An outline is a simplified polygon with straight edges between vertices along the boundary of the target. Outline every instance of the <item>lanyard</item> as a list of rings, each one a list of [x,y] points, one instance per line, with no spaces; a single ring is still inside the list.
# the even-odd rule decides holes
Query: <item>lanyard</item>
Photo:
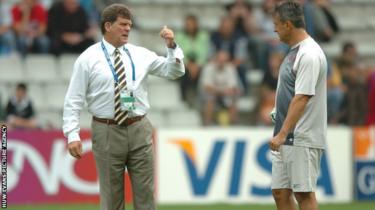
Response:
[[[132,68],[132,77],[133,83],[136,79],[135,72],[135,66],[130,53],[129,50],[124,47],[123,50],[124,48],[124,50],[127,54],[131,62]]]
[[[110,57],[107,50],[104,45],[103,41],[102,40],[101,45],[102,49],[104,53],[108,64],[112,72],[115,82],[118,83],[118,75],[117,75],[114,67],[111,62]],[[136,80],[135,71],[135,65],[130,54],[129,50],[124,47],[123,48],[124,52],[125,51],[129,58],[131,62],[132,70],[132,81],[134,82]]]

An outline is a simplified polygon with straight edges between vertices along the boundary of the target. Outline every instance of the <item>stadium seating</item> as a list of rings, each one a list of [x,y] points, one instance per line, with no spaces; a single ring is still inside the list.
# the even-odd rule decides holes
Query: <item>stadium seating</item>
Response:
[[[59,60],[58,61],[58,72],[61,77],[64,81],[68,81],[70,80],[73,69],[74,64],[76,59],[77,59],[78,55],[72,54],[64,54],[62,55],[61,55]]]
[[[153,84],[151,83],[148,88],[149,89],[148,94],[148,96],[150,103],[154,109],[164,110],[167,109],[176,109],[182,106],[183,106],[182,102],[180,99],[180,93],[178,87],[178,83],[173,81],[169,81],[165,80],[164,83],[157,84]]]
[[[30,97],[31,97],[34,107],[38,110],[48,110],[49,108],[49,104],[48,104],[46,99],[48,90],[46,90],[45,85],[43,85],[39,83],[29,83],[28,88],[28,92]]]
[[[26,56],[25,61],[24,60],[25,64],[26,75],[28,79],[28,81],[35,82],[41,82],[43,83],[55,81],[58,79],[57,74],[57,66],[55,61],[55,57],[51,55],[31,55],[33,54]]]
[[[47,98],[47,100],[46,100],[50,109],[55,110],[61,110],[64,103],[64,100],[67,90],[68,87],[66,83],[58,82],[54,83],[48,83],[46,88],[47,92],[46,94]]]
[[[10,55],[12,56],[8,56],[0,57],[0,82],[3,83],[15,83],[20,81],[24,81],[26,79],[24,78],[25,72],[23,62],[22,62],[20,57],[15,55]]]
[[[199,112],[197,110],[191,109],[180,109],[175,110],[171,110],[167,116],[168,122],[169,127],[187,127],[189,128],[194,127],[198,127],[201,125],[201,121]]]

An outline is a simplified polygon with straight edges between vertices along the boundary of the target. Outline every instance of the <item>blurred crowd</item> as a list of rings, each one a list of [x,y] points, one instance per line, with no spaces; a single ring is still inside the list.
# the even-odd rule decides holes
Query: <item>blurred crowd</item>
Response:
[[[91,0],[77,0],[47,1],[50,5],[49,9],[45,8],[47,3],[37,0],[21,0],[17,1],[1,0],[0,9],[1,13],[0,18],[0,54],[7,54],[17,51],[20,55],[25,56],[29,53],[52,53],[56,55],[63,53],[79,53],[85,50],[89,46],[94,43],[98,28],[99,14]]]
[[[185,56],[186,74],[179,81],[182,100],[190,107],[201,111],[203,125],[210,125],[223,124],[228,125],[241,124],[243,116],[239,116],[238,101],[241,97],[256,97],[257,104],[250,122],[255,125],[272,125],[269,114],[275,104],[274,99],[277,85],[278,69],[285,55],[288,51],[288,46],[280,42],[274,30],[272,18],[272,12],[274,5],[281,0],[264,0],[259,7],[245,0],[235,0],[224,7],[227,15],[220,17],[220,22],[217,30],[209,31],[200,26],[199,16],[190,14],[185,17],[183,29],[176,32],[176,42],[183,48]],[[103,0],[0,0],[0,55],[15,53],[26,56],[30,53],[50,53],[57,56],[63,53],[80,53],[97,40],[100,34],[98,24],[100,20],[100,12],[106,5],[119,1]],[[336,58],[330,59],[328,86],[328,108],[329,112],[328,121],[332,124],[358,125],[375,124],[375,75],[373,69],[362,62],[354,42],[349,41],[343,44],[341,55]],[[330,0],[299,0],[304,6],[306,29],[311,36],[320,43],[330,42],[341,31],[331,10]],[[25,96],[20,98],[20,90],[26,93],[26,84],[19,84],[15,96],[10,99],[6,108],[0,108],[7,111],[0,116],[9,121],[14,122],[14,116],[32,119],[33,113],[32,109],[25,115],[15,114],[14,110],[27,109],[27,104],[31,101]],[[249,71],[262,71],[263,78],[259,87],[254,88],[249,79]],[[35,122],[33,120],[19,127],[30,127],[35,126]],[[12,106],[16,107],[12,111],[7,107]]]

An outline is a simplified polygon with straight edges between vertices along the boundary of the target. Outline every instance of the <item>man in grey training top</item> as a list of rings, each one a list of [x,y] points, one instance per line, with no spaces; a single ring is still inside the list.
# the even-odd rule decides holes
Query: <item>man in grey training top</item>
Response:
[[[286,1],[276,5],[273,17],[276,32],[278,33],[280,40],[289,45],[290,49],[283,62],[280,68],[276,99],[276,111],[274,135],[269,145],[273,155],[272,162],[272,181],[271,185],[272,191],[278,210],[292,210],[296,209],[294,202],[293,195],[294,195],[301,210],[317,210],[318,207],[315,195],[316,184],[320,169],[320,161],[325,145],[327,125],[326,83],[327,65],[326,57],[318,44],[306,33],[303,15],[302,6],[298,3],[291,1]]]

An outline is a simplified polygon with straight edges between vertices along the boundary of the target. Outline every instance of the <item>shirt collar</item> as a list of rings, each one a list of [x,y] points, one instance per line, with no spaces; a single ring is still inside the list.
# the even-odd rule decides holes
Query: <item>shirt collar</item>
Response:
[[[305,39],[299,42],[290,48],[292,49],[292,50],[296,48],[302,44],[303,43],[312,38],[310,36]]]
[[[107,49],[109,55],[114,56],[115,52],[115,48],[116,49],[113,45],[108,42],[103,38],[102,40],[106,49]],[[122,50],[125,45],[122,46],[118,48],[120,52],[121,55],[123,51]]]

